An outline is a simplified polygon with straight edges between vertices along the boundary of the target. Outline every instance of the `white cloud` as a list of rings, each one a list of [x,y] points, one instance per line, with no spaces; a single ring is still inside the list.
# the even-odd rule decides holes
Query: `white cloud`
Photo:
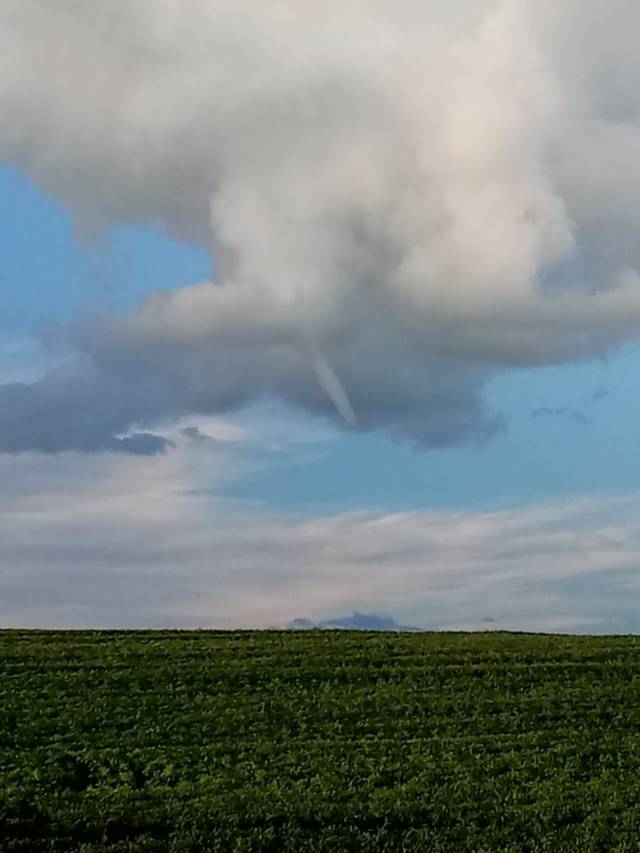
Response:
[[[81,235],[115,223],[144,222],[212,248],[218,280],[156,296],[127,318],[71,334],[84,357],[74,369],[20,389],[0,388],[0,449],[105,449],[118,433],[165,418],[230,410],[268,396],[338,419],[336,408],[361,429],[383,428],[431,445],[487,436],[500,424],[482,404],[482,385],[495,370],[592,358],[640,332],[640,252],[636,238],[640,217],[638,53],[631,34],[640,27],[640,9],[627,0],[566,0],[462,0],[426,3],[415,0],[300,0],[296,3],[148,0],[93,3],[5,0],[0,8],[0,153],[72,208]],[[78,409],[90,411],[88,436],[57,414]],[[47,423],[32,430],[34,408]]]
[[[27,454],[0,457],[0,625],[9,626],[239,627],[284,625],[297,616],[318,620],[358,610],[390,612],[400,623],[435,628],[506,628],[540,630],[628,630],[636,625],[632,604],[637,586],[640,539],[637,526],[640,497],[594,498],[490,512],[352,513],[309,518],[277,513],[216,497],[229,477],[237,475],[235,441],[194,448],[188,443],[158,459],[63,454],[45,459]]]

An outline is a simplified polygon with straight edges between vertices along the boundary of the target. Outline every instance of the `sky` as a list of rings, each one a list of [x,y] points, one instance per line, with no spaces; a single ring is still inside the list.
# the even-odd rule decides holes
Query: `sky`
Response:
[[[640,64],[630,32],[640,13],[630,2],[475,0],[275,4],[135,0],[110,4],[0,0],[0,533],[0,627],[262,627],[331,622],[355,612],[425,629],[502,629],[607,633],[637,631],[640,402],[635,388],[640,360],[640,169]]]

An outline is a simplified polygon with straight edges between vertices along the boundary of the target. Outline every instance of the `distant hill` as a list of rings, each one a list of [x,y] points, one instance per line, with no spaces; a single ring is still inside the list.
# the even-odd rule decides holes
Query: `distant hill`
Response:
[[[352,615],[318,621],[301,618],[294,619],[287,627],[293,630],[326,629],[358,630],[365,631],[421,631],[420,627],[399,625],[391,615],[382,613],[362,613],[355,610]]]

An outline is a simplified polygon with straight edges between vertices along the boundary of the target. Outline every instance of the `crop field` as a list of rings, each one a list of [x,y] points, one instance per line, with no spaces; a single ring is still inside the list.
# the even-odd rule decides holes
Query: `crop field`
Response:
[[[541,636],[501,634],[406,634],[339,632],[32,632],[0,631],[0,850],[7,851],[400,851],[640,851],[640,638]]]

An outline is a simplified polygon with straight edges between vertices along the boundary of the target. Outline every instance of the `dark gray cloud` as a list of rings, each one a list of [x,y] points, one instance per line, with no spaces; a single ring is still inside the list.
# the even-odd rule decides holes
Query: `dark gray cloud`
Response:
[[[201,431],[198,427],[192,426],[180,428],[180,434],[190,442],[194,444],[203,444],[214,440]]]
[[[78,358],[56,368],[34,383],[10,383],[0,386],[0,452],[17,453],[35,449],[47,453],[58,453],[70,450],[86,452],[106,451],[147,455],[161,453],[171,445],[163,436],[151,432],[131,430],[135,422],[146,421],[160,410],[158,399],[152,399],[149,387],[137,387],[131,382],[124,383],[97,370],[89,358]]]

